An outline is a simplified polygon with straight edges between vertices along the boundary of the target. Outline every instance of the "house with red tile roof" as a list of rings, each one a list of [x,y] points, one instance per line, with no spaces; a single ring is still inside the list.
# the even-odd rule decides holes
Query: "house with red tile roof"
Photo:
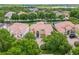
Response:
[[[72,22],[68,21],[62,21],[64,22],[59,22],[55,24],[55,27],[57,31],[64,34],[71,31],[73,29],[74,29],[75,26]]]
[[[17,39],[18,37],[18,39],[23,37],[25,34],[29,32],[29,25],[28,24],[18,23],[14,23],[8,27],[8,29],[12,35],[13,34]]]
[[[75,31],[79,33],[79,24],[75,24]]]
[[[75,27],[76,30],[79,30],[79,24],[76,24]]]
[[[58,17],[62,15],[65,17],[62,19],[67,20],[68,20],[70,16],[69,11],[53,11],[56,15]]]
[[[50,25],[52,24],[48,24],[43,22],[38,22],[35,24],[31,25],[30,29],[32,30],[30,31],[36,34],[36,32],[40,32],[38,33],[41,34],[50,35],[53,30],[52,26]]]
[[[8,12],[3,16],[6,18],[11,19],[11,17],[14,13],[15,15],[15,12],[10,11]]]

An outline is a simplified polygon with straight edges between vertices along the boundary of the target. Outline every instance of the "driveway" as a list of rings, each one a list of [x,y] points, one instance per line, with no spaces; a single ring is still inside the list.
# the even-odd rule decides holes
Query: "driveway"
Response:
[[[70,45],[74,48],[75,47],[74,44],[75,41],[79,41],[79,39],[78,38],[74,38],[72,39],[67,36],[67,39]]]
[[[36,41],[39,46],[39,47],[43,44],[45,43],[43,42],[42,38],[36,38]]]

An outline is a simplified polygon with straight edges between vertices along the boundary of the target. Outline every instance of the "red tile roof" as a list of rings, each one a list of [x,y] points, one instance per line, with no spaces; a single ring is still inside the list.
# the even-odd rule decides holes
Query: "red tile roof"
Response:
[[[29,25],[27,24],[19,23],[15,23],[9,27],[8,28],[10,32],[16,36],[18,36],[22,35],[22,37],[25,33],[29,32]]]
[[[46,24],[43,22],[38,22],[35,24],[31,25],[31,30],[35,32],[37,31],[41,32],[43,30],[45,35],[50,35],[53,30],[52,26],[50,25],[52,24]]]
[[[72,22],[68,21],[63,21],[65,22],[60,22],[56,24],[55,23],[55,27],[57,30],[58,31],[62,33],[64,33],[66,29],[67,30],[71,30],[74,26],[74,24]]]

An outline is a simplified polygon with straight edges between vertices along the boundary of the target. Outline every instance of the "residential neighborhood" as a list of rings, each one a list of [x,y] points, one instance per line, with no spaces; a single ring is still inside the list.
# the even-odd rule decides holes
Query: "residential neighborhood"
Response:
[[[6,5],[6,7],[0,7],[0,55],[38,55],[47,54],[51,55],[49,54],[56,55],[79,55],[79,8],[77,7],[71,8],[72,6],[67,7],[69,8],[61,8],[61,6],[58,8],[54,8],[52,4],[52,6],[48,5],[47,5],[44,7],[39,7],[43,5],[36,5],[38,6],[34,5],[29,5],[32,7],[30,7],[26,5],[24,6],[23,4],[22,6],[12,5],[9,7],[9,5]]]

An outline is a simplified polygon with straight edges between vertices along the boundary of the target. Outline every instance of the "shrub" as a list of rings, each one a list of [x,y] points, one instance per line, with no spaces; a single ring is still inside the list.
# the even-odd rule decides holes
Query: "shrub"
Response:
[[[76,47],[79,46],[79,41],[75,41],[77,42],[74,42],[74,44]]]

